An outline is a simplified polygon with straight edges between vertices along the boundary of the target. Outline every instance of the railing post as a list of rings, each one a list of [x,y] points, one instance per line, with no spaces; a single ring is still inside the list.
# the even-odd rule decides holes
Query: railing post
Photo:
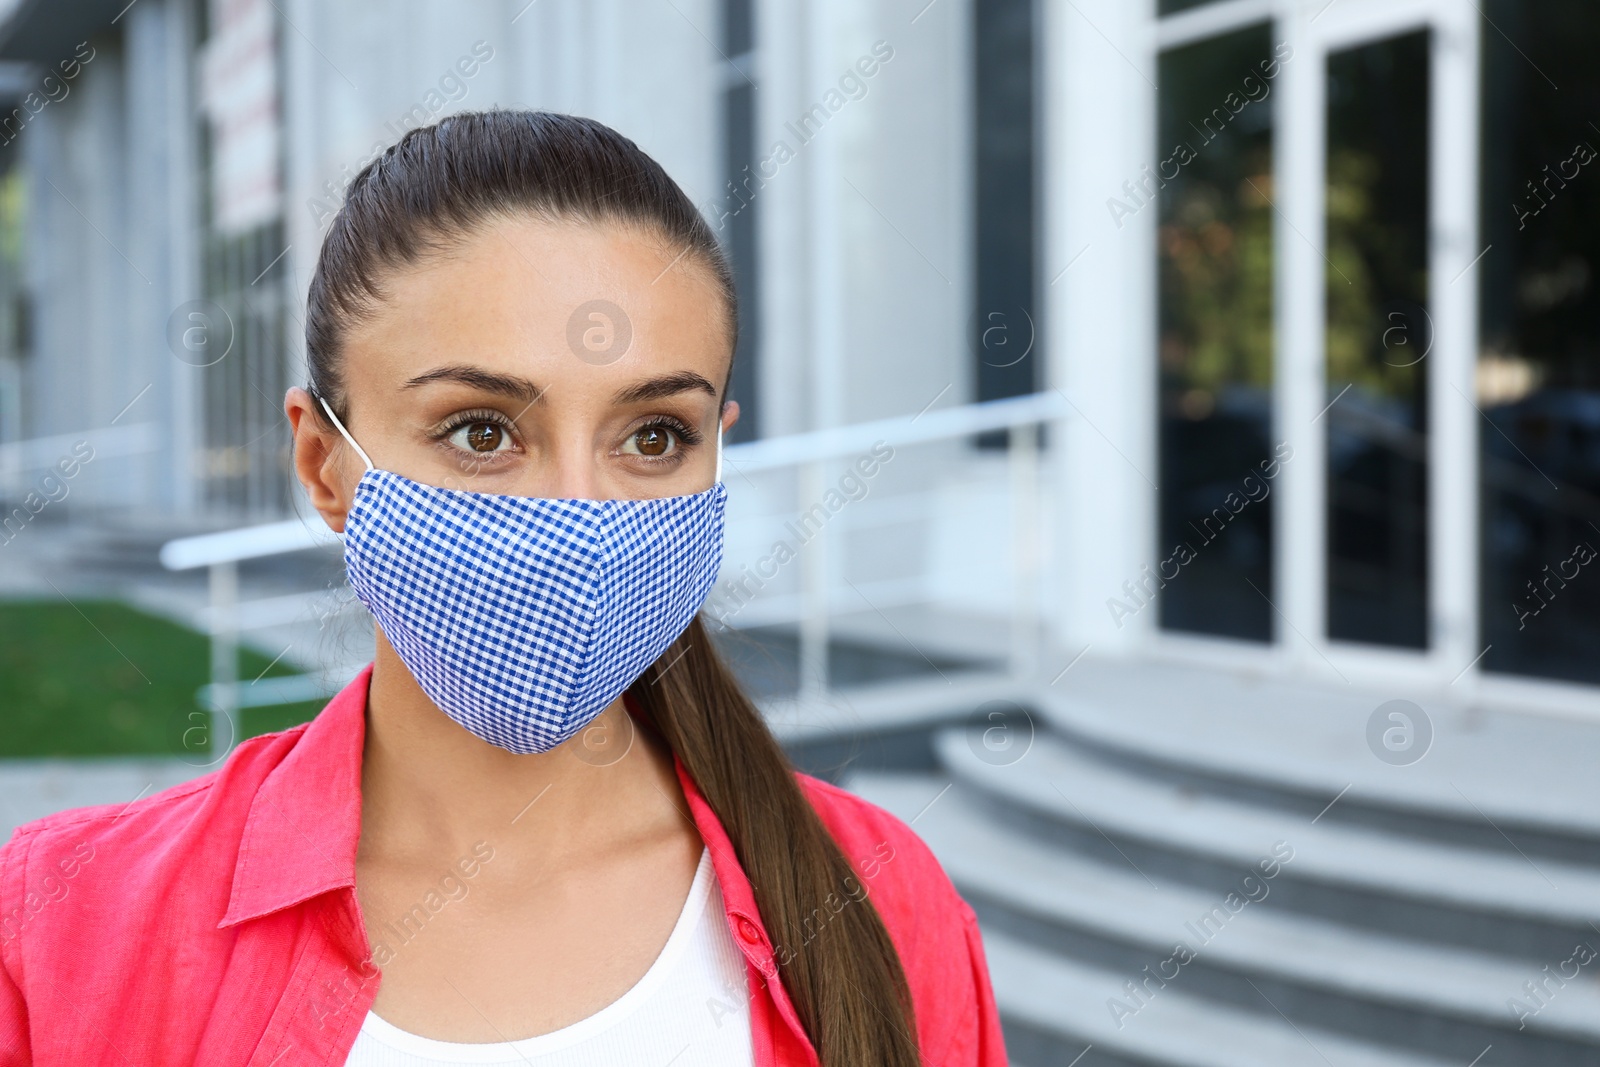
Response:
[[[824,529],[820,526],[801,547],[802,563],[802,580],[798,667],[800,699],[820,698],[828,690],[828,657],[829,623],[827,546]],[[823,469],[820,460],[802,464],[799,471],[797,527],[804,529],[806,512],[823,498]]]
[[[211,677],[211,721],[212,759],[219,761],[229,752],[237,740],[239,727],[237,682],[238,668],[238,574],[237,563],[232,560],[210,564],[209,569]]]
[[[1031,680],[1038,669],[1039,624],[1037,606],[1039,571],[1039,476],[1040,428],[1038,424],[1012,426],[1009,432],[1008,462],[1011,484],[1013,560],[1013,594],[1010,665],[1013,675],[1022,680]]]

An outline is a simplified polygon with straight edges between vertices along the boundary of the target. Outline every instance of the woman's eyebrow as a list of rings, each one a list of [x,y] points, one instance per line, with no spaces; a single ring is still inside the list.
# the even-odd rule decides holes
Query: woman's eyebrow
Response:
[[[506,395],[530,404],[537,402],[542,396],[544,389],[528,379],[518,376],[495,373],[476,367],[458,364],[436,368],[410,379],[404,383],[404,389],[439,381],[452,381],[488,391]]]
[[[618,404],[627,404],[659,399],[689,391],[702,391],[714,398],[717,394],[713,384],[699,374],[687,370],[641,380],[623,389],[615,395],[614,402]]]

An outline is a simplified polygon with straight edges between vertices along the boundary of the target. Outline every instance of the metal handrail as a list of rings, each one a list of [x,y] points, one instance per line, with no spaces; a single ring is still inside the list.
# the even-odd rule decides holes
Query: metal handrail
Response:
[[[339,542],[339,536],[317,520],[295,519],[176,539],[165,543],[160,551],[160,561],[166,569],[177,571],[290,553]]]
[[[887,440],[898,446],[955,438],[1050,421],[1064,415],[1069,407],[1062,393],[1051,391],[960,406],[913,416],[893,418],[777,437],[728,447],[725,453],[726,462],[745,471],[757,471],[856,454],[870,448],[875,442]]]

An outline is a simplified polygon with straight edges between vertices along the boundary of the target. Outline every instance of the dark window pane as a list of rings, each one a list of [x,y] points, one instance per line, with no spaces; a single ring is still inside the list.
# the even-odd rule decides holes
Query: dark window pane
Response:
[[[1600,128],[1600,72],[1592,48],[1600,34],[1600,11],[1591,0],[1501,0],[1484,7],[1501,31],[1483,34],[1482,244],[1492,247],[1477,267],[1481,312],[1478,402],[1488,421],[1480,420],[1482,642],[1490,647],[1482,662],[1485,669],[1583,682],[1600,682],[1600,564],[1589,563],[1600,546],[1600,292]]]
[[[724,194],[718,215],[711,220],[719,229],[732,269],[738,301],[738,334],[729,386],[729,397],[740,404],[740,418],[726,438],[729,444],[753,440],[761,435],[758,338],[761,324],[758,277],[759,251],[755,195],[762,182],[757,174],[755,93],[749,60],[754,45],[753,0],[723,0],[723,53],[730,60],[724,71],[727,86],[722,101]]]
[[[1216,0],[1159,0],[1158,9],[1158,14],[1166,15],[1201,6],[1207,3],[1216,2]]]
[[[754,47],[754,34],[752,0],[723,0],[723,35],[722,50],[729,59],[736,59]]]
[[[972,351],[976,354],[976,397],[982,401],[1030,393],[1037,388],[1038,324],[1034,287],[1034,85],[1032,0],[976,0],[973,6],[975,195],[974,218],[976,311],[969,328]],[[990,436],[1003,443],[1004,433]]]
[[[1427,354],[1432,338],[1428,313],[1429,33],[1422,31],[1329,55],[1327,88],[1327,381],[1328,637],[1335,639],[1417,648],[1428,645]]]
[[[725,168],[727,179],[723,238],[733,272],[738,301],[738,334],[728,396],[740,404],[740,418],[728,435],[726,444],[755,440],[761,433],[761,416],[758,393],[760,308],[758,278],[759,250],[755,192],[760,183],[752,168],[756,165],[755,148],[754,87],[740,79],[723,93]]]
[[[1163,54],[1160,61],[1157,163],[1127,185],[1111,207],[1116,214],[1144,212],[1159,188],[1160,547],[1163,556],[1159,622],[1166,628],[1265,641],[1272,636],[1272,477],[1278,473],[1270,445],[1273,344],[1272,78],[1278,74],[1268,28],[1264,24]]]

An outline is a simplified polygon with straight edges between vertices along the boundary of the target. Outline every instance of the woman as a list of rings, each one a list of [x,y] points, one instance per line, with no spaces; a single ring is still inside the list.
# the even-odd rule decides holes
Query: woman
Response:
[[[759,715],[721,663],[696,615],[721,562],[721,438],[739,415],[726,393],[738,319],[729,267],[709,228],[677,185],[630,141],[595,121],[545,113],[497,111],[456,116],[408,134],[355,178],[325,240],[307,301],[308,388],[287,395],[297,473],[312,505],[343,538],[351,584],[377,620],[376,659],[308,725],[242,742],[215,774],[127,805],[69,811],[19,829],[0,861],[0,1064],[609,1064],[1003,1064],[1004,1051],[974,916],[915,833],[881,809],[790,768]]]

